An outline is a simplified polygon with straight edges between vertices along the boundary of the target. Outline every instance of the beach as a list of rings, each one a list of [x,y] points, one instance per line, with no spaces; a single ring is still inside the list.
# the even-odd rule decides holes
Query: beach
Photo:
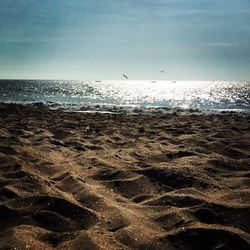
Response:
[[[42,104],[24,105],[0,103],[0,249],[171,249],[214,249],[218,250],[235,249],[250,249],[250,120],[249,114],[228,113],[205,115],[207,114],[128,114],[65,112],[49,110]]]

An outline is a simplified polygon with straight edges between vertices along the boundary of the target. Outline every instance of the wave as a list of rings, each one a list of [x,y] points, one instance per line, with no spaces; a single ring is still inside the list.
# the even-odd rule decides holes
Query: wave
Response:
[[[56,111],[71,112],[99,113],[130,114],[138,115],[141,114],[167,114],[186,115],[190,114],[199,115],[203,115],[222,114],[220,115],[229,114],[240,114],[245,115],[243,114],[250,115],[250,109],[234,109],[236,108],[228,109],[219,109],[197,108],[170,107],[156,106],[151,106],[129,105],[122,105],[100,104],[77,104],[67,103],[45,102],[25,101],[27,102],[2,102],[5,103],[12,103],[37,107]]]

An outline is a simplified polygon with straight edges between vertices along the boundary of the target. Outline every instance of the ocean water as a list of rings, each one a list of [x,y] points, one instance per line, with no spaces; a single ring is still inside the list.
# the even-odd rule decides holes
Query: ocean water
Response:
[[[117,81],[88,81],[44,80],[0,80],[0,102],[33,103],[41,102],[53,109],[60,109],[74,111],[93,111],[130,112],[157,111],[164,110],[166,111],[179,109],[186,110],[213,110],[217,111],[228,110],[249,112],[250,106],[250,82],[236,81],[175,81],[133,81],[129,80]]]

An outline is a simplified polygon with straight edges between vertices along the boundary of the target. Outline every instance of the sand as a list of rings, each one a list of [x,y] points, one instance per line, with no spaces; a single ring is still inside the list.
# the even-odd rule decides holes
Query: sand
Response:
[[[214,249],[218,250],[235,249],[239,250],[250,249],[250,153],[249,149],[250,135],[250,117],[235,114],[215,115],[137,115],[86,113],[70,113],[47,110],[43,105],[27,106],[0,103],[0,249],[160,249]]]

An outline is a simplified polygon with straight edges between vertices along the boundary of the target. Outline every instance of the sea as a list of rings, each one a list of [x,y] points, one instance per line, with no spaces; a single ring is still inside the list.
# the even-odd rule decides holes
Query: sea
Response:
[[[0,80],[0,102],[11,103],[19,103],[33,105],[42,104],[53,110],[58,110],[80,112],[99,112],[122,113],[132,113],[136,114],[143,113],[171,113],[175,112],[184,113],[225,113],[229,112],[250,113],[250,81],[178,81],[156,80],[97,80],[93,81],[73,80]]]

